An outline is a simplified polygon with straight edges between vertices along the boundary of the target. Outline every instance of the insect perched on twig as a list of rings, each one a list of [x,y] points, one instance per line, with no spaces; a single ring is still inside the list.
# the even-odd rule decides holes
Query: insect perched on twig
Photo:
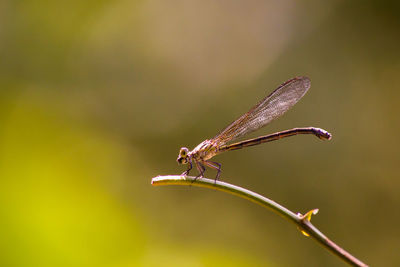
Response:
[[[310,80],[306,77],[296,77],[282,84],[269,95],[263,99],[246,113],[244,114],[225,128],[213,138],[205,140],[191,151],[185,147],[181,147],[177,161],[180,164],[188,164],[188,169],[181,174],[187,176],[192,168],[192,161],[196,164],[199,174],[196,178],[203,177],[205,170],[205,166],[216,169],[217,173],[215,180],[219,179],[221,172],[221,164],[208,160],[223,152],[260,144],[299,134],[312,134],[323,140],[330,140],[332,136],[330,133],[322,129],[313,127],[295,128],[239,142],[232,144],[226,145],[228,142],[252,132],[266,125],[282,115],[294,105],[303,97],[310,87]]]

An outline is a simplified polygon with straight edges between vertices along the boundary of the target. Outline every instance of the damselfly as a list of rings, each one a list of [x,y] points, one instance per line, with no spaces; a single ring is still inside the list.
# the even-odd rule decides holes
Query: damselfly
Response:
[[[313,127],[295,128],[239,142],[233,144],[225,145],[229,142],[256,130],[266,125],[275,119],[281,116],[303,97],[310,87],[310,80],[306,77],[296,77],[284,83],[244,114],[225,128],[213,138],[206,140],[201,143],[191,151],[185,147],[181,147],[177,161],[180,164],[188,164],[188,169],[181,174],[187,176],[192,168],[192,162],[194,162],[200,174],[195,178],[203,177],[205,170],[205,166],[216,169],[217,173],[215,180],[219,179],[221,172],[221,164],[208,160],[216,155],[226,151],[234,150],[267,142],[299,134],[312,134],[323,140],[329,140],[333,136],[328,132],[322,129]]]

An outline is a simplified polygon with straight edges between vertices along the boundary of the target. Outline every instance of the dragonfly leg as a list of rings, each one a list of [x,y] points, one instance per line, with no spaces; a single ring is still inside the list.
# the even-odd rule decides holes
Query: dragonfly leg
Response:
[[[200,177],[204,177],[204,173],[206,169],[204,165],[201,163],[197,161],[195,161],[196,166],[199,172],[199,175],[195,177],[194,181],[198,179]]]
[[[217,170],[217,174],[215,180],[215,184],[218,179],[219,179],[221,172],[221,164],[217,162],[209,161],[204,161],[204,164],[211,168],[213,168]]]
[[[188,165],[188,169],[181,174],[182,176],[186,176],[190,173],[189,172],[192,168],[192,162],[193,161],[189,160]]]

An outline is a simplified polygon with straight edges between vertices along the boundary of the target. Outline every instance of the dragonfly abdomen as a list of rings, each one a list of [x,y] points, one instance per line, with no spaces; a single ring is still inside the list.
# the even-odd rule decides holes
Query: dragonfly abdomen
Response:
[[[275,133],[268,135],[255,138],[220,147],[219,150],[220,152],[234,150],[256,145],[276,140],[283,138],[300,134],[312,134],[323,140],[327,140],[331,139],[331,134],[323,129],[311,127],[306,128],[296,128],[280,132]]]

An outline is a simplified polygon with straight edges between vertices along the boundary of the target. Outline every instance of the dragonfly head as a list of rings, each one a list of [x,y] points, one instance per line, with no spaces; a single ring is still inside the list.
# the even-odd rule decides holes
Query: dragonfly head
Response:
[[[189,149],[185,147],[182,147],[180,150],[177,160],[178,163],[181,164],[186,164],[188,163],[188,159]]]

